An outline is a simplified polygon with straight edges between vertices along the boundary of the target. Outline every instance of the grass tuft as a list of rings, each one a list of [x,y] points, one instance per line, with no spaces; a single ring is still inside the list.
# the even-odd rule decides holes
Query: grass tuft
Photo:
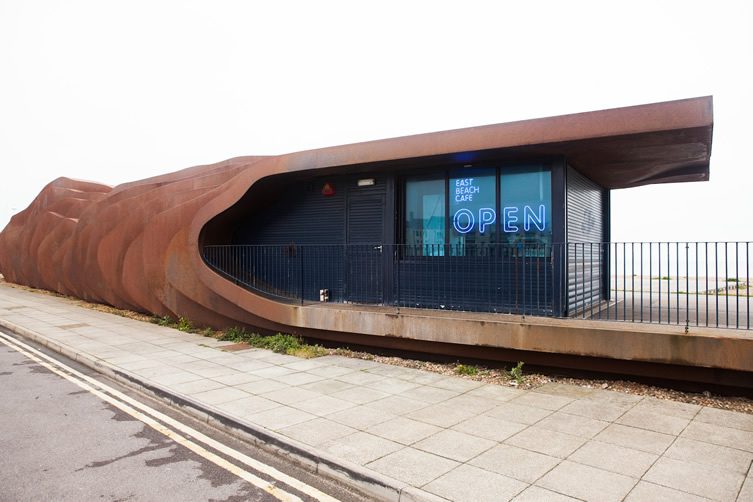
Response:
[[[458,364],[454,369],[455,374],[462,375],[471,376],[475,376],[479,374],[479,370],[477,366],[474,365]]]

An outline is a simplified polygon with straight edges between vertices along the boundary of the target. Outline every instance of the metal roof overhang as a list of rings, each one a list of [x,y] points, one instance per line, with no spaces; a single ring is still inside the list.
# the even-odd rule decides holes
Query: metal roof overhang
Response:
[[[426,158],[443,158],[461,153],[467,159],[532,157],[539,156],[564,156],[570,165],[600,185],[610,189],[633,187],[651,184],[708,180],[713,128],[713,102],[711,96],[680,100],[453,130],[359,143],[301,152],[280,156],[286,171],[302,171],[314,166],[318,168],[403,163]]]

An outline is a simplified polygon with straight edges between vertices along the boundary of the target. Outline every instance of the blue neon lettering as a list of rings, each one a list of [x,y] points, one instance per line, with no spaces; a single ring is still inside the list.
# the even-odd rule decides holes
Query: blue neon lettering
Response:
[[[494,209],[488,208],[480,208],[479,211],[479,233],[483,234],[487,226],[494,224],[496,220],[496,213]]]
[[[514,224],[518,221],[517,212],[518,214],[518,207],[503,207],[503,231],[508,233],[513,232],[517,232],[519,229],[518,225]]]
[[[453,225],[456,231],[463,234],[467,233],[471,231],[475,223],[474,215],[471,211],[465,208],[461,208],[454,214],[453,221]],[[461,226],[460,219],[464,214],[467,218],[467,224]]]
[[[531,223],[540,231],[544,231],[545,227],[545,205],[539,205],[539,211],[537,216],[531,207],[526,205],[524,208],[524,229],[527,233],[531,228]]]

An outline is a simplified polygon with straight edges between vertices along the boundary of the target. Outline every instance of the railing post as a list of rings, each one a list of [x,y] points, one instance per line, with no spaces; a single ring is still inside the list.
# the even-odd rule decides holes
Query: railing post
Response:
[[[299,292],[300,302],[302,306],[304,303],[304,271],[303,250],[303,246],[298,246],[299,265],[299,269],[300,281],[299,279],[300,287]]]

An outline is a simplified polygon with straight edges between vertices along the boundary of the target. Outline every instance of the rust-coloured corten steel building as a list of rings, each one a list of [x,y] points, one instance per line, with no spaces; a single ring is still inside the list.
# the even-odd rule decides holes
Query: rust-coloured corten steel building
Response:
[[[712,98],[704,97],[684,100],[403,137],[274,156],[242,157],[113,187],[61,178],[49,183],[29,207],[15,216],[0,236],[0,270],[7,280],[129,309],[191,319],[195,324],[222,327],[241,325],[351,343],[534,362],[551,353],[549,364],[578,365],[577,357],[587,356],[607,370],[614,360],[650,361],[695,366],[725,366],[731,370],[744,363],[704,360],[704,347],[689,349],[672,341],[679,331],[663,326],[617,326],[566,319],[575,311],[609,304],[609,252],[590,243],[609,242],[609,190],[659,183],[708,180],[713,126]]]

